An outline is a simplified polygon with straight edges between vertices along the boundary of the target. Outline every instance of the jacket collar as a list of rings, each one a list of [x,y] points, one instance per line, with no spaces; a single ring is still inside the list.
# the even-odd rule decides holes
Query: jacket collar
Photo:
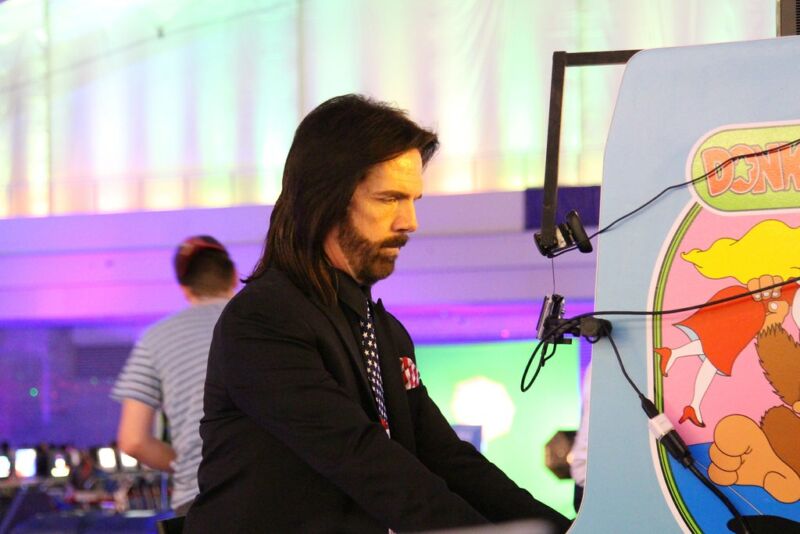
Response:
[[[336,270],[332,270],[331,274],[334,280],[334,284],[337,289],[337,296],[339,301],[353,311],[362,320],[366,320],[366,302],[367,298],[371,303],[371,287],[359,285],[354,279],[342,271]]]

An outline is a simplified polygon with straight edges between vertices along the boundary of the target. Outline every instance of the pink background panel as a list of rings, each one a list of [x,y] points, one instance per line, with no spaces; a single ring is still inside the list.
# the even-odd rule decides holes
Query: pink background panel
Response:
[[[764,376],[753,342],[736,358],[731,376],[716,375],[701,404],[702,415],[707,427],[699,428],[688,422],[677,424],[684,408],[692,399],[695,379],[701,363],[698,357],[685,357],[675,362],[664,382],[664,402],[665,412],[687,443],[692,444],[713,441],[713,431],[717,422],[726,415],[738,413],[759,421],[765,410],[782,403]],[[703,277],[692,264],[681,258],[680,254],[696,248],[705,250],[717,239],[727,237],[738,239],[757,223],[766,219],[778,219],[793,227],[800,227],[800,212],[760,212],[756,214],[723,215],[703,209],[690,227],[679,247],[667,280],[663,309],[673,309],[707,302],[715,292],[740,282],[732,278],[713,280]],[[676,348],[690,341],[687,336],[673,325],[689,316],[693,311],[664,316],[662,324],[662,340],[665,347]],[[797,339],[798,329],[790,315],[783,326]],[[736,324],[719,326],[725,329],[735,329]]]

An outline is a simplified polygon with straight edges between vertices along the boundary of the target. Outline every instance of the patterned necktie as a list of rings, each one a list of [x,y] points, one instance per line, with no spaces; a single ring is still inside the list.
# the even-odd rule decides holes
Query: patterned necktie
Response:
[[[389,426],[387,412],[384,397],[377,344],[370,303],[367,299],[367,309],[366,320],[360,320],[361,338],[362,349],[365,362],[368,380],[377,406],[381,424],[388,434],[389,432]]]

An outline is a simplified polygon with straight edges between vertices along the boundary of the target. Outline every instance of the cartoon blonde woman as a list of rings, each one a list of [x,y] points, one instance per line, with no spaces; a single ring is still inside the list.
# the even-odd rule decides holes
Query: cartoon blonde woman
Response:
[[[701,403],[716,375],[730,376],[735,362],[739,355],[754,339],[762,327],[765,315],[771,313],[770,306],[776,306],[775,301],[785,301],[791,306],[793,319],[800,325],[800,298],[796,298],[798,283],[768,289],[724,303],[702,308],[689,317],[675,324],[688,338],[689,342],[676,348],[660,347],[654,350],[659,355],[661,373],[666,377],[677,362],[688,356],[699,357],[702,362],[695,379],[692,401],[685,407],[678,423],[689,421],[699,427],[705,427],[701,411]],[[800,228],[792,228],[779,220],[766,220],[757,224],[738,240],[723,238],[716,241],[706,250],[695,249],[683,254],[683,259],[692,263],[702,276],[712,279],[733,278],[742,284],[727,287],[714,294],[709,302],[737,296],[800,276]]]

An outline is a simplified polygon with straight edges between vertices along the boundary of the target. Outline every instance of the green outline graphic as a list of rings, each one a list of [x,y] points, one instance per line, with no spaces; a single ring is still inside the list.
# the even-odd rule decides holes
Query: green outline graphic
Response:
[[[702,209],[700,203],[694,203],[680,224],[672,239],[664,257],[654,292],[653,311],[663,311],[663,302],[667,279],[679,246],[688,230]],[[673,501],[685,522],[693,533],[702,534],[702,531],[688,509],[676,485],[668,459],[666,450],[659,442],[658,447],[658,454],[663,475]],[[662,413],[664,408],[663,387],[663,378],[657,370],[659,366],[653,353],[654,386],[655,404]],[[662,320],[660,315],[655,315],[652,322],[653,328],[653,347],[661,347]]]

